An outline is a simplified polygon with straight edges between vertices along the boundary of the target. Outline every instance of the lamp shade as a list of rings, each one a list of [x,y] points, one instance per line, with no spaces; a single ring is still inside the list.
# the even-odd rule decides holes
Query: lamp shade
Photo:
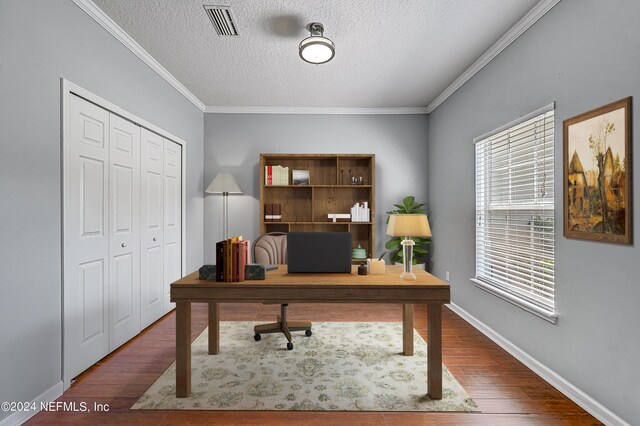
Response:
[[[389,216],[389,220],[387,228],[386,234],[393,237],[431,237],[431,233],[427,215],[421,214],[394,214]]]
[[[204,192],[209,193],[221,193],[238,194],[242,194],[243,192],[233,176],[229,173],[223,172],[216,175],[214,179]]]

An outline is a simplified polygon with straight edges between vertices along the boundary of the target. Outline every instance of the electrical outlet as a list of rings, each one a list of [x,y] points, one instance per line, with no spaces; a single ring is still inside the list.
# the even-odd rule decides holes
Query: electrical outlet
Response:
[[[449,271],[446,271],[445,278],[448,283],[450,280],[450,275]]]

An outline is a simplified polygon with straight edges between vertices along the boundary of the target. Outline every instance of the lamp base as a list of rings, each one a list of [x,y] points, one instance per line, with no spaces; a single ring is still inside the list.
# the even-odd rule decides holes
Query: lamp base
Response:
[[[410,237],[406,237],[401,243],[403,250],[403,272],[400,276],[401,279],[410,280],[417,280],[416,275],[412,271],[413,246],[415,245],[414,241],[409,238]]]
[[[403,272],[400,276],[401,279],[410,280],[415,280],[417,279],[416,275],[411,272]]]

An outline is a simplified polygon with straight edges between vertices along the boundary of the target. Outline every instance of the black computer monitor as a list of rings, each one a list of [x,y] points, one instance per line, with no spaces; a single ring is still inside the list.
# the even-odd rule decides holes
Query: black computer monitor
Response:
[[[350,232],[288,232],[287,237],[287,254],[288,272],[293,273],[351,273],[352,236]]]

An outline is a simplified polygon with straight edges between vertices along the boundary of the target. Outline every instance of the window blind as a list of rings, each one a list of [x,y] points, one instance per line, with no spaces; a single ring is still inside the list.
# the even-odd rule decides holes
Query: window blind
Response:
[[[475,140],[476,168],[476,281],[497,288],[500,294],[506,294],[511,301],[521,301],[550,313],[554,311],[554,111],[552,104]]]

